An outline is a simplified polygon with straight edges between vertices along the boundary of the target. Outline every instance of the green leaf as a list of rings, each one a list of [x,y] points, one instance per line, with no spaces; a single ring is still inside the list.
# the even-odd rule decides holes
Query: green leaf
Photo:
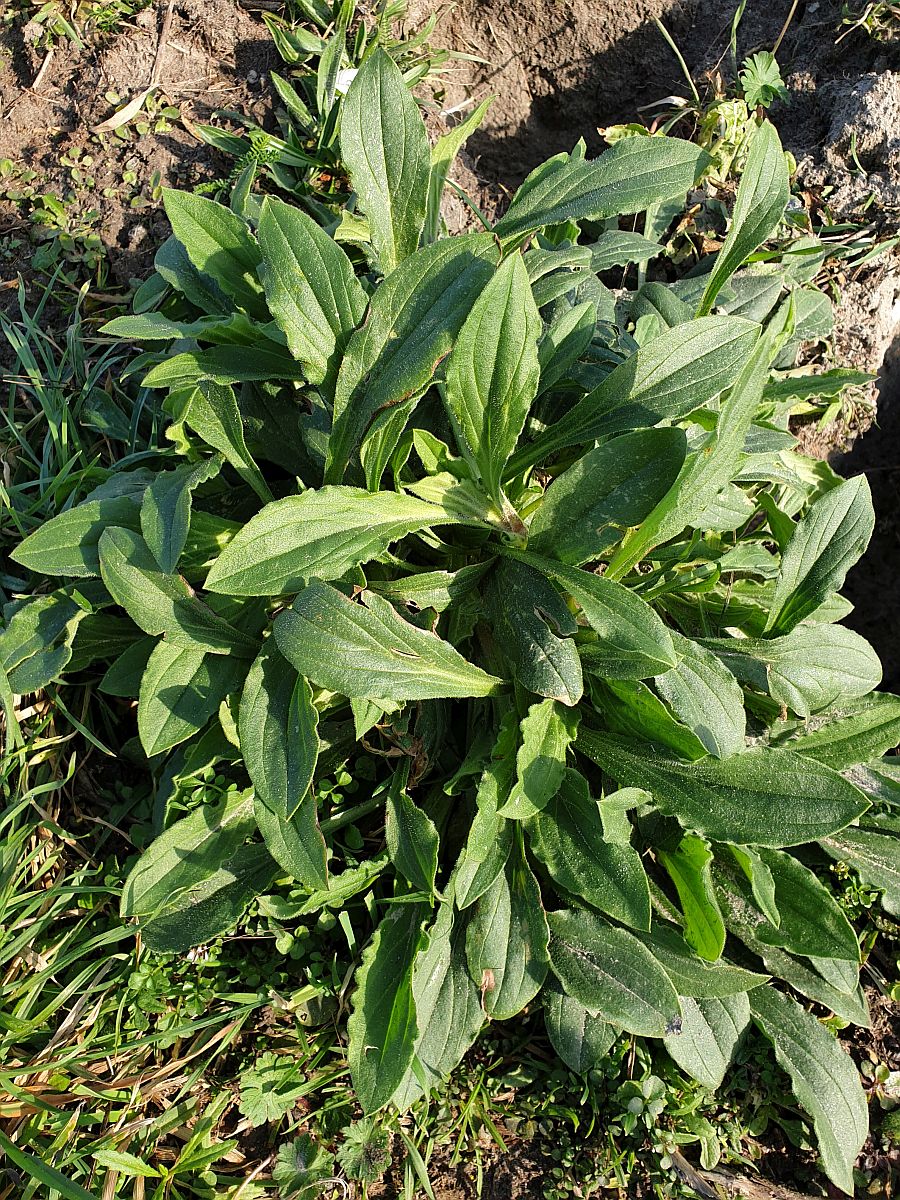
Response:
[[[743,874],[750,884],[754,900],[771,924],[776,927],[780,924],[781,918],[777,907],[775,895],[775,882],[771,872],[757,852],[749,847],[730,846],[729,851]]]
[[[62,673],[72,658],[74,639],[79,625],[88,615],[89,609],[62,590],[46,595],[29,596],[12,614],[6,626],[0,633],[0,665],[14,694],[25,695],[45,687]]]
[[[508,798],[499,811],[499,815],[516,820],[526,820],[542,810],[560,787],[566,770],[566,754],[577,733],[579,714],[553,700],[546,699],[531,706],[520,724],[521,741],[516,758],[516,775]]]
[[[168,573],[174,572],[186,544],[189,533],[193,490],[216,475],[222,467],[222,457],[215,456],[195,464],[186,464],[171,471],[160,472],[145,491],[140,512],[141,531],[161,570]]]
[[[363,592],[355,602],[327,584],[315,581],[299,594],[291,608],[283,611],[273,623],[279,649],[299,672],[329,690],[350,697],[401,700],[493,695],[502,682],[465,660],[448,642],[403,620],[386,600],[370,592]]]
[[[181,577],[161,571],[143,539],[133,531],[113,527],[105,530],[99,541],[100,568],[103,581],[115,601],[122,606],[145,633],[166,637],[170,642],[193,648],[201,648],[216,654],[233,654],[245,658],[253,655],[259,647],[255,640],[242,633],[201,602]]]
[[[865,1096],[854,1064],[841,1048],[833,1034],[793,999],[771,988],[756,989],[751,996],[751,1010],[754,1021],[773,1044],[777,1060],[790,1076],[795,1096],[812,1118],[826,1174],[838,1188],[849,1194],[854,1192],[853,1166],[868,1134],[868,1115]]]
[[[186,351],[163,359],[144,376],[142,382],[145,387],[177,389],[192,387],[205,380],[222,387],[237,383],[254,381],[263,382],[274,380],[302,380],[304,376],[301,368],[285,347],[266,342],[260,326],[256,337],[259,343],[251,351],[246,345],[219,345],[207,349]]]
[[[637,929],[650,930],[650,895],[647,877],[637,851],[629,844],[611,842],[606,839],[597,803],[589,795],[587,782],[576,771],[567,770],[559,791],[528,824],[527,831],[532,852],[541,860],[556,883],[575,897],[583,900],[625,924]]]
[[[545,1025],[550,1041],[562,1061],[577,1074],[586,1075],[590,1071],[601,1066],[618,1034],[614,1026],[592,1013],[560,988],[547,985],[542,992]]]
[[[357,972],[353,1008],[347,1024],[349,1043],[348,1058],[354,1089],[364,1112],[371,1113],[386,1105],[404,1077],[413,1057],[417,1034],[416,1011],[412,988],[413,967],[422,944],[423,907],[413,904],[392,904],[363,954],[362,963]]]
[[[287,817],[267,804],[258,793],[254,797],[254,816],[268,851],[281,868],[310,891],[329,887],[326,847],[318,822],[316,797],[308,791],[291,816]]]
[[[763,863],[768,867],[775,883],[775,902],[780,918],[777,928],[766,923],[756,928],[755,935],[763,943],[782,947],[795,954],[844,960],[859,965],[860,949],[855,931],[831,893],[812,871],[791,855],[776,850],[760,848],[758,852]]]
[[[747,993],[738,993],[729,997],[701,999],[681,997],[683,1019],[680,1033],[665,1038],[665,1047],[676,1063],[692,1077],[714,1091],[721,1085],[743,1032],[750,1023],[750,1001]]]
[[[738,680],[765,693],[804,719],[821,710],[843,705],[871,692],[881,680],[881,665],[875,652],[867,641],[854,632],[839,625],[825,624],[799,625],[783,637],[763,638],[730,638],[702,639],[702,645],[711,650]]]
[[[399,770],[394,775],[387,799],[385,817],[385,838],[392,862],[401,875],[417,890],[430,895],[434,893],[439,851],[439,835],[434,823],[409,797]]]
[[[485,1013],[495,1019],[508,1019],[518,1014],[538,993],[545,979],[548,967],[547,949],[549,934],[538,884],[523,855],[514,850],[492,886],[477,900],[466,936],[466,953],[470,974],[480,989]]]
[[[492,569],[484,595],[494,642],[515,681],[527,690],[571,706],[577,704],[583,693],[583,674],[577,648],[571,636],[577,631],[577,625],[561,595],[544,575],[520,562],[502,559]]]
[[[873,760],[890,751],[900,743],[900,697],[885,693],[873,693],[843,708],[824,714],[817,720],[808,722],[782,743],[789,749],[840,771],[855,765]]]
[[[876,888],[883,892],[882,905],[886,911],[896,916],[900,913],[900,837],[873,829],[848,828],[827,838],[822,839],[820,844],[827,853],[837,860],[849,863],[867,886]]]
[[[9,1160],[30,1178],[41,1183],[67,1200],[98,1200],[97,1196],[88,1192],[43,1160],[24,1151],[0,1131],[0,1149]]]
[[[209,445],[222,454],[244,480],[264,502],[272,499],[268,486],[246,445],[242,417],[232,388],[202,378],[191,392],[187,403],[179,417]]]
[[[582,445],[612,434],[657,424],[664,419],[674,420],[700,407],[734,383],[758,339],[760,327],[737,317],[717,316],[695,320],[665,331],[628,357],[536,440],[522,448],[511,460],[508,472],[510,476],[566,447]]]
[[[140,741],[149,758],[179,744],[200,730],[215,713],[226,696],[240,684],[247,667],[246,660],[220,654],[209,654],[204,648],[161,641],[153,649],[142,676],[138,701],[137,722]]]
[[[717,256],[698,309],[699,317],[710,312],[723,285],[747,259],[776,229],[782,217],[790,195],[790,184],[787,164],[776,129],[767,120],[756,129],[738,188],[728,236]]]
[[[412,611],[430,608],[440,613],[468,597],[485,574],[489,564],[477,563],[454,571],[439,570],[405,574],[397,579],[383,580],[369,580],[369,587],[396,606],[405,605]]]
[[[730,996],[755,988],[767,982],[767,975],[746,970],[721,960],[715,963],[707,962],[694,953],[679,932],[670,926],[655,921],[650,933],[641,933],[637,935],[668,975],[679,995],[700,998],[718,998]]]
[[[691,639],[672,632],[673,643],[679,658],[678,665],[670,671],[656,677],[654,686],[672,710],[696,735],[709,752],[722,759],[745,749],[746,721],[743,693],[730,672],[711,651]]]
[[[635,680],[596,680],[591,691],[595,709],[603,715],[605,726],[612,732],[649,741],[676,754],[680,759],[695,760],[705,757],[707,752],[702,742],[688,727],[675,720],[667,707],[646,684]],[[586,667],[591,670],[590,658],[586,654]]]
[[[357,488],[336,486],[307,491],[268,504],[247,523],[230,542],[212,568],[205,584],[208,590],[229,595],[269,596],[300,591],[313,577],[325,580],[339,579],[355,566],[381,556],[390,544],[409,533],[442,524],[474,523],[445,508],[404,494],[386,491],[372,493]]]
[[[669,631],[655,611],[642,599],[621,585],[602,576],[566,566],[533,554],[507,550],[509,556],[542,572],[559,583],[580,606],[585,619],[597,635],[597,641],[588,643],[591,668],[598,674],[616,679],[647,678],[661,674],[677,665],[677,657]]]
[[[102,1166],[130,1177],[159,1178],[161,1172],[133,1154],[111,1149],[102,1149],[92,1153],[93,1160]]]
[[[181,242],[196,269],[216,282],[222,291],[253,316],[267,318],[266,309],[256,271],[261,259],[259,249],[244,221],[229,209],[218,203],[190,192],[163,189],[164,207],[176,238]]]
[[[420,394],[432,381],[436,365],[448,354],[478,295],[492,276],[499,255],[495,241],[489,234],[472,234],[443,240],[419,251],[389,275],[373,294],[365,324],[351,337],[338,375],[334,403],[334,419],[328,450],[325,482],[340,483],[350,457],[378,412]]]
[[[122,915],[139,919],[143,941],[152,951],[182,953],[233,928],[253,896],[268,889],[278,869],[263,847],[243,845],[254,831],[252,792],[233,796],[218,805],[204,805],[177,821],[144,852],[126,880],[122,898]]]
[[[818,498],[798,524],[784,553],[765,632],[776,635],[787,633],[812,613],[834,592],[842,587],[848,570],[863,554],[873,531],[875,518],[869,485],[863,474],[838,485]]]
[[[756,748],[722,760],[711,758],[688,764],[666,757],[648,744],[581,727],[577,747],[623,786],[645,787],[653,794],[655,806],[687,827],[718,841],[767,846],[793,846],[818,839],[850,824],[869,806],[863,794],[835,771],[783,749]]]
[[[677,994],[664,970],[640,941],[633,935],[586,911],[565,910],[549,913],[551,966],[569,995],[600,1017],[632,1033],[644,1036],[661,1037],[680,1028],[681,1010]]]
[[[533,552],[557,558],[565,563],[577,565],[596,560],[618,542],[628,528],[639,525],[672,486],[684,461],[687,444],[684,432],[676,427],[641,430],[618,437],[588,452],[550,484],[529,528],[529,547]]]
[[[41,575],[80,577],[97,576],[100,570],[97,546],[103,531],[111,525],[139,531],[140,498],[127,494],[86,501],[44,522],[10,553],[12,560]]]
[[[540,372],[539,396],[548,392],[564,379],[577,361],[587,350],[593,338],[597,323],[597,305],[591,301],[586,301],[571,308],[565,308],[554,316],[541,339],[538,348]]]
[[[438,241],[441,228],[441,203],[446,182],[457,154],[467,139],[480,125],[493,98],[488,96],[473,111],[470,115],[438,138],[431,150],[431,159],[424,238],[427,243]]]
[[[274,638],[269,637],[247,673],[240,702],[238,727],[241,750],[247,771],[261,801],[283,820],[289,821],[299,809],[311,786],[319,752],[319,742],[317,734],[318,713],[313,704],[311,689],[307,680],[298,674],[279,652]]]
[[[655,854],[676,886],[685,922],[685,939],[703,959],[713,963],[719,959],[724,949],[726,934],[725,927],[712,882],[710,867],[713,855],[708,843],[697,835],[685,834],[675,850],[658,849]]]
[[[543,327],[520,253],[506,259],[478,297],[462,327],[448,362],[443,397],[461,452],[472,465],[489,495],[498,501],[502,496],[501,481],[506,463],[514,451],[537,391],[540,374],[537,345]]]
[[[529,177],[516,194],[507,212],[494,228],[498,236],[507,238],[536,230],[543,226],[585,219],[598,219],[641,211],[658,202],[686,194],[708,161],[706,153],[687,141],[665,137],[623,139],[592,162],[571,158],[548,170],[545,163],[536,179]]]
[[[742,366],[722,403],[715,429],[688,457],[675,483],[638,528],[626,537],[607,569],[607,576],[618,580],[655,547],[678,535],[687,527],[695,527],[721,491],[738,472],[746,437],[755,416],[771,364],[787,337],[793,311],[788,303],[770,322],[752,349],[746,349]]]
[[[509,710],[500,725],[488,762],[481,775],[476,798],[476,813],[471,823],[467,840],[452,876],[453,893],[458,909],[465,909],[489,889],[503,870],[511,851],[513,825],[498,815],[498,810],[508,797],[515,777],[519,728],[514,710]]]
[[[340,245],[300,209],[268,195],[263,201],[258,230],[262,258],[259,273],[270,309],[285,337],[291,352],[304,366],[307,377],[314,385],[335,378],[349,336],[362,320],[367,306],[366,294],[354,274],[352,265]]]
[[[367,57],[348,89],[341,106],[340,149],[362,208],[368,217],[373,242],[377,250],[383,273],[387,276],[417,249],[425,218],[430,174],[430,149],[423,119],[399,68],[385,51],[378,48]]]
[[[416,961],[412,985],[420,1033],[416,1048],[416,1057],[439,1077],[446,1077],[455,1068],[474,1041],[484,1022],[480,993],[468,972],[465,951],[465,927],[454,927],[453,905],[441,904],[428,936],[428,945]]]

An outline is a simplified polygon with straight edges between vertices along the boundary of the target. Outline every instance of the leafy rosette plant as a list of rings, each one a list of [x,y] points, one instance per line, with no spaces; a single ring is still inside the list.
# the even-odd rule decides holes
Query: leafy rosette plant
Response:
[[[161,831],[128,878],[123,903],[152,949],[181,952],[232,928],[250,901],[290,878],[301,915],[341,907],[362,950],[349,1022],[350,1071],[364,1111],[408,1103],[454,1069],[484,1024],[541,1004],[551,1042],[573,1070],[590,1070],[620,1032],[659,1040],[683,1070],[715,1089],[751,1023],[771,1041],[816,1129],[826,1173],[847,1192],[868,1121],[855,1066],[805,1002],[866,1026],[858,938],[827,885],[829,861],[849,862],[895,912],[900,904],[896,767],[881,757],[898,742],[900,699],[877,692],[881,667],[869,644],[839,623],[850,609],[838,592],[873,531],[869,490],[795,454],[777,365],[801,332],[810,291],[785,275],[743,266],[777,229],[789,195],[784,154],[770,124],[757,130],[724,246],[702,276],[613,294],[598,275],[611,266],[650,260],[662,248],[617,223],[686,193],[705,161],[702,150],[667,136],[625,139],[591,162],[577,150],[538,167],[491,231],[441,239],[435,206],[447,168],[391,58],[379,51],[367,58],[344,100],[339,139],[372,240],[358,264],[304,212],[269,197],[251,218],[189,193],[166,195],[174,236],[158,255],[160,309],[111,322],[107,331],[154,346],[134,362],[148,387],[163,390],[178,465],[115,471],[90,497],[28,536],[13,557],[32,572],[69,581],[13,610],[1,646],[10,692],[24,692],[111,657],[100,691],[137,700],[137,736],[157,776]],[[182,812],[177,783],[211,765],[242,783],[226,802]],[[349,811],[320,800],[317,779],[368,756],[370,789]],[[350,862],[335,835],[352,820],[364,849]]]

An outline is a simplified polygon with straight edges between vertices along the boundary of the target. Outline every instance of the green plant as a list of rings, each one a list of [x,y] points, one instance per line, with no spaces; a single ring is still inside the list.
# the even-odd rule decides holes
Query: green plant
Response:
[[[283,75],[272,71],[270,77],[279,105],[277,110],[281,137],[264,130],[243,114],[229,110],[219,114],[247,130],[239,135],[211,125],[196,125],[196,131],[203,140],[237,160],[229,177],[199,187],[200,194],[217,195],[241,181],[241,190],[248,190],[257,174],[264,174],[281,190],[300,201],[319,218],[341,222],[341,236],[350,242],[365,237],[365,225],[348,206],[350,188],[340,151],[338,134],[343,97],[361,64],[378,48],[389,54],[399,67],[410,91],[427,77],[435,77],[449,59],[463,56],[431,47],[429,40],[439,17],[433,14],[415,36],[399,39],[393,31],[407,10],[406,0],[379,3],[371,13],[354,0],[319,0],[294,6],[295,21],[264,13],[264,18],[277,50],[289,70]],[[469,129],[478,124],[486,105],[464,125]]]
[[[536,169],[491,232],[440,239],[437,211],[448,160],[431,156],[423,123],[395,62],[380,49],[365,59],[343,103],[339,146],[372,239],[359,277],[341,245],[301,211],[269,197],[257,213],[184,193],[165,194],[174,233],[137,301],[143,311],[105,327],[153,347],[131,364],[147,388],[164,390],[173,469],[112,470],[89,499],[36,529],[12,555],[29,572],[70,582],[12,606],[0,647],[9,695],[112,658],[111,621],[126,644],[102,679],[105,693],[137,701],[137,738],[157,781],[157,833],[127,879],[122,906],[151,950],[181,953],[234,927],[253,900],[268,914],[325,919],[358,963],[348,1027],[350,1075],[367,1119],[390,1103],[402,1110],[439,1085],[490,1021],[508,1020],[538,1002],[559,1055],[583,1073],[601,1062],[619,1031],[658,1041],[684,1070],[714,1090],[751,1021],[772,1043],[817,1131],[825,1172],[846,1191],[867,1126],[864,1096],[852,1061],[792,991],[864,1025],[858,938],[816,869],[843,859],[898,904],[894,767],[879,758],[898,742],[900,699],[876,692],[881,669],[868,643],[838,623],[848,610],[838,591],[874,525],[868,488],[794,454],[781,375],[820,296],[784,271],[748,272],[742,266],[779,227],[789,195],[786,161],[773,127],[757,126],[725,242],[705,274],[616,298],[596,278],[603,267],[652,258],[656,242],[618,229],[618,219],[684,195],[708,163],[698,146],[668,137],[626,139],[591,163],[579,148]],[[314,786],[353,756],[370,763],[357,796],[332,799]],[[218,801],[183,788],[200,771],[223,781]],[[291,881],[292,901],[279,900],[277,881]]]
[[[870,36],[880,41],[893,41],[900,37],[900,5],[886,0],[873,0],[868,3],[844,3],[842,10],[842,25],[847,27],[836,40],[838,43],[857,29],[862,29]]]

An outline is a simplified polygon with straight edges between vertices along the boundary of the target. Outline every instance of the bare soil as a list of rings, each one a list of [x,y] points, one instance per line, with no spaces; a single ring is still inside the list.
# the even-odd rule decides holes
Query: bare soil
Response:
[[[149,85],[165,23],[166,3],[161,0],[107,38],[96,38],[81,49],[64,42],[49,50],[34,47],[35,28],[13,24],[0,33],[0,156],[36,172],[35,189],[67,200],[74,220],[90,210],[97,210],[96,226],[107,249],[110,287],[123,286],[148,274],[155,250],[168,234],[168,226],[149,190],[155,177],[166,186],[189,187],[229,172],[231,162],[191,135],[190,122],[210,121],[217,109],[235,109],[261,117],[270,107],[267,72],[279,59],[262,22],[231,0],[176,0],[158,69],[157,103],[179,106],[187,122],[169,121],[167,130],[140,135],[133,120],[121,133],[90,134],[93,127],[111,116],[119,105],[106,99],[107,92],[118,93],[122,103]],[[0,236],[29,228],[20,206],[0,197]],[[73,150],[91,154],[95,163],[83,173],[94,178],[95,187],[74,183],[66,162]],[[1,276],[10,279],[27,264],[27,246],[19,258],[0,262]],[[138,178],[132,187],[122,180],[127,172]]]

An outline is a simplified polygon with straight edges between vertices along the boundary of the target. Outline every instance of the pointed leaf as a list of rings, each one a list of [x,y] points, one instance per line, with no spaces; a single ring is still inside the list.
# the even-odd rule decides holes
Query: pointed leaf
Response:
[[[243,845],[254,830],[252,793],[234,795],[220,805],[204,805],[177,821],[144,852],[126,880],[122,898],[122,915],[139,919],[143,941],[152,951],[182,953],[233,928],[251,899],[269,887],[278,869],[263,847]]]
[[[743,693],[730,672],[711,651],[692,640],[673,633],[672,637],[679,660],[677,667],[655,678],[656,689],[672,710],[697,736],[709,752],[722,759],[745,749],[746,721]]]
[[[284,610],[273,623],[279,649],[298,672],[322,686],[349,697],[400,700],[492,695],[502,682],[467,661],[446,641],[403,620],[386,600],[370,592],[363,592],[356,603],[329,585],[316,581],[301,592],[290,609]]]
[[[714,963],[721,957],[725,943],[726,931],[713,886],[710,870],[713,854],[705,840],[694,835],[685,835],[676,849],[669,851],[660,849],[655,853],[676,886],[685,922],[685,939],[703,959]]]
[[[171,642],[220,654],[232,653],[242,657],[251,657],[257,649],[257,643],[220,617],[199,600],[181,577],[161,571],[143,539],[132,531],[116,527],[105,530],[99,541],[100,570],[104,583],[116,602],[122,605],[141,630],[149,634],[164,635]]]
[[[547,947],[549,935],[538,884],[523,856],[514,850],[494,884],[477,901],[466,935],[466,951],[469,970],[481,992],[485,1014],[496,1019],[507,1019],[516,1015],[536,996],[544,981],[548,967]]]
[[[638,1035],[661,1037],[680,1028],[681,1010],[677,994],[664,970],[635,936],[586,911],[564,910],[547,914],[551,933],[550,954],[552,968],[568,994],[591,1011],[608,1021]]]
[[[665,137],[623,139],[592,162],[574,158],[561,162],[552,170],[544,170],[536,181],[526,180],[515,196],[506,214],[495,226],[496,235],[506,238],[533,231],[547,225],[590,218],[597,219],[641,211],[660,201],[684,195],[690,188],[708,160],[706,153],[687,141]]]
[[[461,330],[448,363],[443,396],[461,451],[477,472],[487,492],[497,500],[501,495],[500,481],[507,461],[515,449],[537,391],[540,373],[537,350],[542,325],[521,255],[515,254],[505,260],[476,301]]]
[[[666,1048],[676,1063],[692,1077],[714,1091],[722,1084],[740,1038],[750,1021],[750,1001],[747,993],[738,993],[732,996],[720,999],[697,999],[682,997],[683,1022],[680,1033],[665,1038]]]
[[[766,748],[751,749],[723,760],[711,758],[688,764],[669,758],[647,744],[582,728],[578,738],[578,747],[623,786],[647,787],[660,811],[676,817],[683,825],[715,840],[763,846],[790,846],[816,840],[848,825],[866,809],[868,802],[860,791],[836,772],[788,751]]]
[[[253,316],[265,317],[266,309],[256,272],[260,259],[259,249],[243,219],[221,204],[191,192],[163,189],[163,203],[175,236],[184,247],[194,267],[219,285],[222,291]]]
[[[180,416],[182,420],[212,447],[219,451],[263,501],[271,500],[271,493],[249,451],[245,442],[243,421],[232,387],[201,378],[190,394],[188,402]]]
[[[140,498],[127,494],[85,501],[44,522],[12,551],[10,556],[14,561],[39,574],[55,576],[88,577],[99,575],[100,567],[97,547],[102,534],[110,525],[139,531]]]
[[[492,570],[484,596],[495,644],[516,682],[530,691],[570,706],[577,704],[583,693],[583,674],[577,648],[571,637],[577,630],[577,625],[561,595],[545,576],[522,563],[511,560],[500,560]]]
[[[764,121],[755,131],[745,167],[740,180],[728,236],[717,256],[698,310],[700,317],[710,311],[723,285],[747,259],[776,229],[784,213],[790,194],[788,167],[776,130],[770,122]]]
[[[675,419],[700,407],[734,383],[759,337],[759,326],[735,317],[715,316],[689,322],[666,331],[637,350],[532,443],[522,448],[510,462],[510,476],[566,447],[587,444],[603,436],[656,424],[666,418]]]
[[[850,1195],[854,1190],[853,1167],[868,1133],[868,1117],[866,1101],[855,1066],[831,1033],[794,1000],[772,988],[761,988],[751,994],[751,1010],[754,1021],[773,1044],[778,1061],[790,1076],[796,1097],[812,1118],[825,1172],[835,1185]]]
[[[269,806],[257,792],[254,798],[254,816],[268,851],[281,868],[303,886],[311,891],[329,888],[326,847],[318,822],[315,794],[308,792],[289,818]]]
[[[385,817],[385,838],[392,862],[403,877],[418,891],[433,895],[438,864],[439,836],[434,823],[410,798],[397,771],[388,794]]]
[[[616,1028],[598,1016],[594,1015],[576,1000],[566,994],[561,988],[547,985],[543,992],[545,1026],[551,1043],[563,1062],[577,1074],[584,1075],[600,1066],[618,1035]]]
[[[845,960],[854,964],[853,976],[860,960],[860,949],[855,931],[831,893],[812,871],[791,855],[761,847],[758,854],[771,873],[775,884],[775,902],[781,919],[777,928],[766,923],[756,927],[756,937],[764,943],[779,946],[795,954]]]
[[[672,486],[684,461],[687,443],[684,432],[678,427],[642,430],[618,437],[588,452],[550,484],[529,528],[529,546],[532,551],[574,565],[596,560],[619,541],[628,528],[639,525]]]
[[[347,1023],[349,1042],[348,1058],[354,1089],[364,1112],[371,1113],[384,1106],[402,1081],[413,1056],[418,1031],[412,985],[413,968],[422,943],[423,908],[413,904],[395,904],[390,906],[363,954],[362,963],[357,972],[352,1012]]]
[[[162,572],[172,572],[176,569],[189,534],[193,490],[216,475],[222,467],[222,457],[215,456],[195,464],[187,464],[172,471],[160,472],[144,493],[140,516],[141,531]]]
[[[638,853],[630,844],[615,844],[606,840],[597,803],[591,798],[586,781],[576,771],[568,770],[558,792],[528,824],[527,830],[531,849],[544,864],[554,881],[568,892],[633,928],[650,930],[650,894],[647,878]]]
[[[651,933],[641,933],[637,935],[669,976],[679,995],[700,998],[718,998],[731,996],[765,984],[768,977],[760,973],[749,971],[722,960],[715,963],[708,962],[694,953],[679,932],[670,926],[655,921]]]
[[[349,336],[361,322],[367,306],[366,294],[354,274],[351,263],[341,246],[301,209],[269,196],[263,202],[258,231],[262,257],[259,273],[270,309],[285,337],[291,352],[304,366],[311,384],[319,384],[335,376]]]
[[[181,743],[201,729],[218,710],[220,704],[230,692],[239,686],[248,666],[246,660],[206,652],[204,648],[161,641],[153,649],[141,679],[137,715],[138,733],[145,752],[149,758]]]
[[[579,715],[552,700],[546,699],[530,707],[520,726],[521,741],[516,758],[516,775],[508,799],[499,811],[500,816],[518,820],[528,819],[543,809],[560,787],[566,768],[566,752],[576,736]]]
[[[373,295],[365,324],[350,338],[335,388],[334,423],[329,443],[326,482],[339,483],[350,457],[377,413],[421,393],[433,378],[436,365],[450,352],[456,337],[479,294],[493,274],[499,251],[488,234],[472,234],[444,240],[419,251],[389,276]]]
[[[430,173],[430,149],[423,119],[399,68],[385,51],[379,48],[367,57],[349,87],[341,106],[340,149],[361,205],[368,218],[371,234],[385,276],[416,250],[425,219]]]
[[[598,636],[597,641],[588,644],[592,671],[613,678],[647,678],[663,673],[677,664],[677,656],[668,630],[658,615],[647,603],[623,586],[604,577],[574,568],[528,553],[507,550],[508,556],[540,571],[560,584],[580,606],[585,619]]]
[[[455,927],[452,905],[442,904],[429,934],[428,945],[417,960],[413,976],[413,990],[420,1033],[416,1048],[416,1057],[440,1077],[446,1077],[455,1068],[474,1041],[484,1022],[480,993],[468,972],[465,953],[465,927],[457,922]]]
[[[275,595],[299,591],[314,577],[326,580],[339,579],[355,566],[381,556],[390,544],[409,533],[442,524],[471,523],[438,505],[396,492],[370,492],[355,488],[339,486],[306,491],[268,504],[239,530],[215,563],[205,583],[208,590],[229,595]]]
[[[761,638],[725,638],[703,639],[702,645],[712,650],[739,681],[766,693],[802,718],[832,707],[842,707],[861,696],[866,696],[881,681],[881,665],[873,648],[858,634],[838,624],[798,625],[783,637]]]
[[[787,633],[812,613],[833,593],[842,587],[848,570],[863,554],[873,531],[875,518],[870,489],[865,476],[861,475],[844,482],[827,492],[816,501],[796,526],[783,556],[766,630],[774,635]]]
[[[248,672],[241,697],[238,722],[239,737],[245,766],[261,801],[284,821],[289,821],[299,809],[310,788],[319,752],[319,742],[317,734],[318,714],[312,702],[312,692],[307,680],[299,675],[279,651],[274,638],[269,637]]]

